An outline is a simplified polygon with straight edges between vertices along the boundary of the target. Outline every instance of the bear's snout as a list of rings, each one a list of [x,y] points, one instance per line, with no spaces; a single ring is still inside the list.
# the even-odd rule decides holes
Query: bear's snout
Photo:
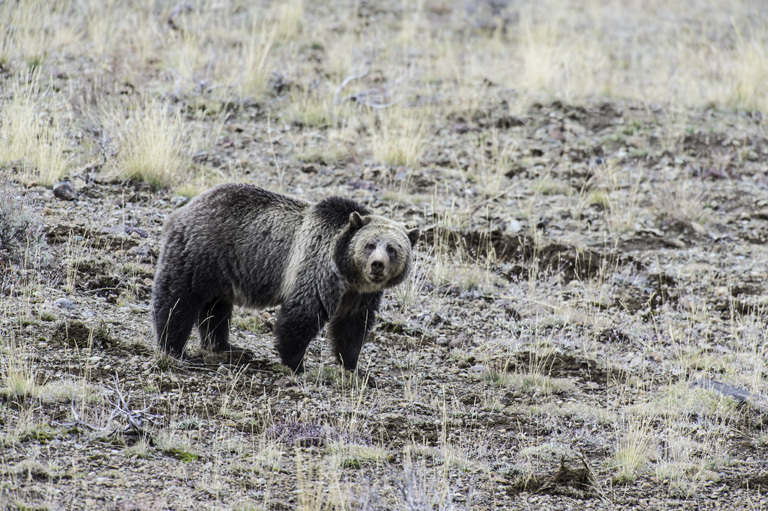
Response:
[[[383,273],[385,269],[385,265],[383,261],[377,260],[375,260],[371,262],[371,270],[375,273]]]
[[[378,250],[371,254],[369,261],[369,274],[372,281],[379,282],[387,278],[389,267],[389,262],[385,252],[380,254]]]

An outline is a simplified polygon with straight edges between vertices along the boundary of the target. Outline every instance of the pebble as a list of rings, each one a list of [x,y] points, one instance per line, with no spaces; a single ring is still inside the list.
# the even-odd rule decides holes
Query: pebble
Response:
[[[472,366],[469,368],[469,371],[480,373],[481,372],[486,372],[489,368],[485,365],[481,364],[477,364]]]
[[[289,377],[283,377],[276,380],[273,385],[277,387],[285,388],[291,386],[295,384],[293,380]]]
[[[144,263],[148,263],[152,261],[151,252],[148,246],[137,246],[128,250],[126,254],[137,257],[140,261]]]
[[[66,298],[60,298],[56,300],[55,299],[54,305],[59,308],[66,309],[75,309],[76,305],[70,300]]]
[[[505,226],[505,231],[508,233],[515,234],[519,233],[522,229],[522,224],[518,220],[514,219],[508,219]]]
[[[53,189],[53,193],[56,198],[63,200],[75,200],[77,197],[77,193],[70,181],[62,181],[56,185]]]
[[[190,198],[182,196],[177,196],[172,199],[172,204],[176,207],[180,207],[184,205],[190,201]]]

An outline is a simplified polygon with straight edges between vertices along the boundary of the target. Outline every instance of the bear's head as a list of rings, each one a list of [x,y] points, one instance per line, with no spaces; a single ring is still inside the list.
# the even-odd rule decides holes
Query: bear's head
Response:
[[[421,232],[417,229],[407,230],[399,224],[381,216],[373,215],[361,215],[357,212],[352,212],[349,219],[352,236],[349,242],[347,253],[348,260],[354,269],[355,277],[351,282],[358,292],[376,292],[400,284],[408,275],[411,268],[413,255],[412,250]]]

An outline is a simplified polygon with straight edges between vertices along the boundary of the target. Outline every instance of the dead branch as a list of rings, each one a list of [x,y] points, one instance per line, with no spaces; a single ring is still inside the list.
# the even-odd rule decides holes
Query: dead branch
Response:
[[[366,69],[361,73],[348,75],[342,82],[336,90],[334,96],[334,105],[339,104],[339,96],[341,92],[351,81],[361,79],[365,77],[370,73],[371,69],[371,61],[366,61],[365,65]],[[347,96],[341,101],[342,103],[352,96]]]
[[[731,397],[740,403],[748,406],[754,410],[764,415],[768,415],[768,400],[764,397],[733,386],[728,384],[707,378],[701,378],[694,381],[689,385],[692,387],[699,387],[715,391],[725,396]]]
[[[368,107],[376,109],[384,109],[392,106],[400,102],[403,98],[383,103],[378,102],[368,99],[370,96],[379,95],[389,97],[389,93],[386,91],[382,91],[378,89],[372,89],[360,92],[346,97],[343,101],[351,100]]]
[[[130,393],[126,397],[120,389],[117,375],[114,375],[114,395],[118,398],[113,400],[108,397],[104,398],[114,407],[104,426],[97,426],[82,420],[76,412],[73,403],[71,410],[74,420],[70,422],[63,422],[53,421],[52,424],[56,426],[68,427],[81,426],[93,431],[101,432],[100,436],[111,437],[119,433],[136,436],[150,436],[145,428],[147,424],[158,425],[158,421],[164,417],[163,415],[152,414],[148,411],[155,404],[154,400],[147,406],[139,410],[132,410],[130,406]],[[119,425],[111,427],[112,422],[119,417],[128,422],[124,427]]]
[[[182,14],[187,13],[193,12],[194,10],[193,6],[188,3],[184,2],[179,2],[174,8],[169,15],[167,19],[167,24],[171,30],[175,30],[182,31],[183,29],[176,22],[176,18]]]
[[[144,427],[146,423],[157,425],[157,421],[163,417],[162,415],[150,414],[149,409],[155,404],[154,400],[147,406],[139,410],[131,410],[130,405],[130,393],[126,398],[120,389],[117,374],[114,377],[115,386],[114,390],[118,398],[116,402],[111,400],[107,397],[107,401],[115,407],[111,419],[118,414],[122,416],[128,423],[128,424],[121,433],[136,434],[145,435]]]
[[[362,72],[346,76],[334,93],[334,106],[349,101],[354,101],[365,106],[376,109],[382,109],[390,107],[400,102],[402,99],[391,100],[391,95],[387,89],[375,88],[362,91],[339,98],[340,94],[349,83],[355,80],[359,80],[366,77],[371,71],[372,60],[367,60],[364,64],[365,68]],[[378,101],[373,98],[377,96],[384,98],[384,101]],[[399,84],[400,80],[396,80],[395,85]]]

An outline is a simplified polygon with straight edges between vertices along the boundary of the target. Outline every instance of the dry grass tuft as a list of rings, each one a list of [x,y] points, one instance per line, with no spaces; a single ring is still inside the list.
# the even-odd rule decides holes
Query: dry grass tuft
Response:
[[[654,455],[656,443],[653,430],[646,424],[634,422],[630,422],[625,427],[624,435],[619,441],[613,456],[613,467],[615,471],[614,482],[618,484],[625,484],[634,481],[642,467],[647,464]]]
[[[52,185],[69,170],[71,160],[67,153],[70,144],[61,120],[67,117],[67,107],[55,102],[52,91],[43,89],[39,84],[39,75],[34,74],[19,82],[15,82],[11,85],[12,95],[10,102],[4,105],[0,114],[0,165],[9,166],[17,165],[20,179],[27,182],[35,181],[45,185]]]
[[[134,106],[127,118],[123,118],[116,108],[106,114],[116,127],[120,141],[120,149],[114,168],[120,176],[126,179],[146,182],[154,189],[170,187],[181,182],[183,171],[187,161],[182,149],[189,140],[188,130],[178,112],[169,112],[166,105],[154,99]]]
[[[15,333],[11,331],[9,335],[0,346],[0,352],[2,356],[0,360],[0,374],[3,385],[0,390],[9,400],[24,402],[37,397],[40,393],[40,387],[37,381],[37,376],[32,354],[21,346]]]
[[[424,151],[426,140],[425,125],[418,111],[398,106],[389,109],[372,112],[373,125],[370,140],[373,156],[376,161],[387,165],[413,167],[418,164],[420,158]]]
[[[269,24],[263,20],[254,20],[248,31],[245,41],[241,47],[239,61],[239,75],[237,79],[238,85],[237,89],[241,97],[259,97],[264,94],[267,89],[270,72],[268,66],[268,60],[278,33],[278,26]]]

